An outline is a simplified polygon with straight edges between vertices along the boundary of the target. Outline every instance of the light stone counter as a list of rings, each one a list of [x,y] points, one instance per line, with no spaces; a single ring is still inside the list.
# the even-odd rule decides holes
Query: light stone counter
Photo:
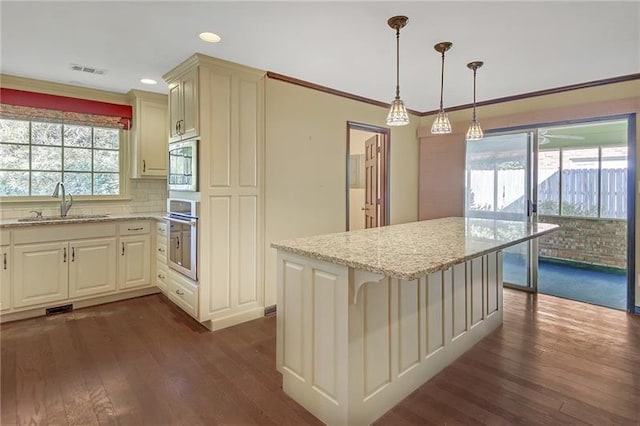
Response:
[[[83,223],[100,223],[116,221],[131,220],[163,220],[163,217],[166,216],[166,212],[148,212],[146,213],[116,214],[100,215],[70,215],[68,218],[62,219],[57,218],[48,220],[47,217],[41,220],[27,221],[20,221],[17,219],[8,219],[0,220],[0,229],[20,228],[47,225],[82,224]]]
[[[413,280],[430,273],[445,269],[453,265],[462,263],[470,259],[490,253],[548,233],[558,229],[557,225],[542,223],[532,224],[510,221],[453,217],[362,230],[301,238],[276,242],[270,245],[276,249],[307,257],[406,280]]]

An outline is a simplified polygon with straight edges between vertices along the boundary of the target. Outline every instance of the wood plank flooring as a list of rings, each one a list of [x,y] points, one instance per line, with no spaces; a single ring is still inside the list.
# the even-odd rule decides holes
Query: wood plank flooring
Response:
[[[29,424],[72,425],[114,424],[131,425],[188,425],[243,424],[312,425],[321,423],[281,391],[281,375],[275,371],[275,317],[264,318],[211,334],[159,294],[75,311],[71,313],[4,324],[0,328],[0,425]],[[505,290],[505,324],[378,420],[378,425],[433,424],[535,424],[640,424],[640,318],[617,311],[548,296]]]

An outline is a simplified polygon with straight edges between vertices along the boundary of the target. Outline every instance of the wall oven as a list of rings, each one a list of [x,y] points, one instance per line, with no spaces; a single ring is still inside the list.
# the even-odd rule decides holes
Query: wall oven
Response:
[[[198,140],[194,139],[185,141],[175,142],[169,144],[169,160],[168,177],[167,181],[169,190],[184,191],[198,191]]]
[[[198,201],[175,199],[168,199],[167,206],[168,214],[166,218],[168,221],[168,263],[169,267],[194,280],[198,279],[197,268],[197,253],[198,241],[197,237],[198,219]]]

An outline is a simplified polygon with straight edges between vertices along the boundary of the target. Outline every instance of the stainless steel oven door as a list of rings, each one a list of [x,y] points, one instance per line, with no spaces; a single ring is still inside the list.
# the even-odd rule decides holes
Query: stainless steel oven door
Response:
[[[169,224],[168,259],[169,267],[196,281],[197,279],[197,219],[188,219],[168,217]]]

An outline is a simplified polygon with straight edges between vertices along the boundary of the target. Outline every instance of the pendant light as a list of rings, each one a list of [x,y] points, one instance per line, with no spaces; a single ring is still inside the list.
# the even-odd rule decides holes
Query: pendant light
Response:
[[[396,94],[395,98],[392,102],[386,121],[387,126],[401,126],[409,124],[409,119],[407,111],[399,94],[399,43],[400,29],[406,25],[408,21],[408,17],[404,16],[395,16],[390,18],[387,22],[391,28],[396,30],[396,73],[397,77],[396,82]]]
[[[445,52],[451,48],[452,44],[451,42],[440,42],[434,46],[434,49],[441,54],[442,61],[441,64],[441,74],[440,97],[440,109],[433,122],[431,130],[431,134],[448,134],[452,132],[451,124],[443,108],[443,96],[444,74]]]
[[[476,77],[477,69],[483,66],[483,61],[473,61],[475,62],[468,63],[467,67],[473,71],[474,84],[473,87],[473,112],[472,121],[467,131],[466,136],[467,141],[479,140],[483,138],[483,132],[481,128],[480,124],[477,119],[476,110]]]

